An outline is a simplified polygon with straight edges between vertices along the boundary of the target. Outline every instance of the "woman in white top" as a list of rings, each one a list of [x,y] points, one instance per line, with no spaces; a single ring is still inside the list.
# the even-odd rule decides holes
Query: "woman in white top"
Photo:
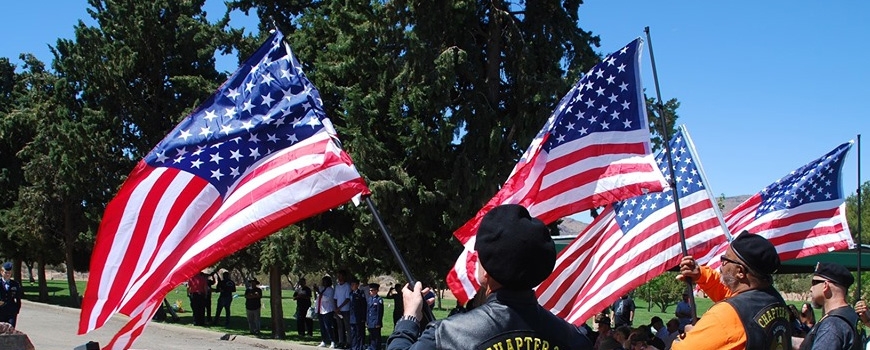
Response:
[[[332,286],[332,278],[328,276],[324,276],[321,281],[321,284],[318,288],[318,295],[316,301],[316,309],[318,310],[322,342],[317,346],[322,347],[326,347],[328,343],[330,348],[335,348],[335,342],[332,335],[332,332],[335,326],[333,315],[336,309],[334,297],[334,290]]]

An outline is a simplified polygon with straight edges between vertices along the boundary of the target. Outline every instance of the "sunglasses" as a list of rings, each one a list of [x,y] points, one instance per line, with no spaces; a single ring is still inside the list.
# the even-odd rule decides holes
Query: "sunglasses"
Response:
[[[743,264],[739,262],[732,259],[728,258],[724,255],[722,255],[721,254],[720,259],[722,262],[722,266],[726,265],[726,262],[729,263],[733,264],[738,265],[748,270],[748,268]]]
[[[812,281],[811,279],[811,285],[814,286],[821,283],[828,282],[827,280],[817,280],[813,279]]]

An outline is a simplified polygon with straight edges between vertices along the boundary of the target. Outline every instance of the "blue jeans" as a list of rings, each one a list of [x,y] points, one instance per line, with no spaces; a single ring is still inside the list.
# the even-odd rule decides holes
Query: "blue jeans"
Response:
[[[335,326],[334,321],[333,315],[331,312],[326,314],[319,314],[320,328],[322,341],[327,344],[333,343],[332,332]]]

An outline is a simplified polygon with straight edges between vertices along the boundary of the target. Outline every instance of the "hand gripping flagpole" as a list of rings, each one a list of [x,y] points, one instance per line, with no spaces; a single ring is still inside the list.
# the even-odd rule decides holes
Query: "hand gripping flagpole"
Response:
[[[659,113],[663,141],[666,154],[665,155],[668,162],[669,178],[668,180],[674,199],[675,212],[677,220],[678,230],[680,237],[682,252],[684,256],[688,256],[688,251],[686,241],[678,190],[674,181],[675,176],[667,127],[667,116],[665,113],[660,91],[649,26],[646,26],[644,29],[649,47],[650,57],[657,100],[656,107]],[[697,318],[695,301],[693,291],[694,288],[692,279],[686,278],[685,281],[689,290],[690,306],[693,320]]]
[[[406,263],[398,249],[386,226],[382,220],[377,209],[369,196],[365,196],[365,201],[381,230],[389,248],[395,257],[407,280],[410,288],[412,289],[416,281],[412,275]],[[436,320],[432,311],[427,302],[423,299],[422,307],[423,315],[425,319],[425,323],[431,322]]]

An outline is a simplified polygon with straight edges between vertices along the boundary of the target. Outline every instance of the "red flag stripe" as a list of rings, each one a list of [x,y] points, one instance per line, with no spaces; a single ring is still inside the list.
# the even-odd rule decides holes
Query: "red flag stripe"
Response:
[[[118,226],[112,232],[132,231],[131,239],[127,240],[109,236],[98,235],[95,252],[106,252],[103,268],[91,273],[91,277],[88,282],[88,290],[96,291],[95,295],[87,292],[83,298],[82,314],[79,331],[101,327],[110,316],[120,308],[120,302],[126,293],[135,292],[128,289],[131,282],[136,280],[143,266],[140,255],[127,255],[130,250],[129,242],[134,241],[133,237],[158,237],[158,232],[153,235],[135,229],[148,229],[157,224],[156,230],[162,231],[161,223],[174,223],[170,221],[151,223],[153,216],[139,215],[140,210],[154,213],[158,210],[167,210],[175,205],[161,200],[156,200],[148,195],[155,184],[164,182],[159,179],[168,179],[172,180],[163,193],[183,203],[191,200],[191,194],[206,190],[207,182],[174,169],[162,168],[150,172],[142,171],[136,174],[142,177],[134,182],[128,181],[125,186],[133,186],[129,197],[118,197],[108,206],[104,217],[118,218]],[[184,215],[194,220],[201,217],[203,213],[187,211]],[[135,265],[124,264],[125,258],[133,256],[137,261]],[[149,225],[138,225],[143,219]],[[179,225],[188,221],[174,221]],[[180,233],[186,232],[185,226]],[[118,275],[126,277],[118,279]]]
[[[461,295],[453,295],[459,300],[468,300],[474,295],[469,295],[464,291],[469,290],[477,291],[480,286],[479,282],[476,277],[477,275],[477,253],[473,250],[474,242],[473,237],[470,242],[464,246],[463,251],[457,261],[455,267],[448,272],[447,283],[451,285],[461,285],[464,287],[455,290]],[[457,271],[462,271],[465,273],[457,273]]]
[[[147,324],[153,317],[159,307],[159,304],[152,304],[148,305],[142,305],[132,318],[124,325],[107,345],[102,350],[125,350],[130,349],[135,339],[143,333]]]

